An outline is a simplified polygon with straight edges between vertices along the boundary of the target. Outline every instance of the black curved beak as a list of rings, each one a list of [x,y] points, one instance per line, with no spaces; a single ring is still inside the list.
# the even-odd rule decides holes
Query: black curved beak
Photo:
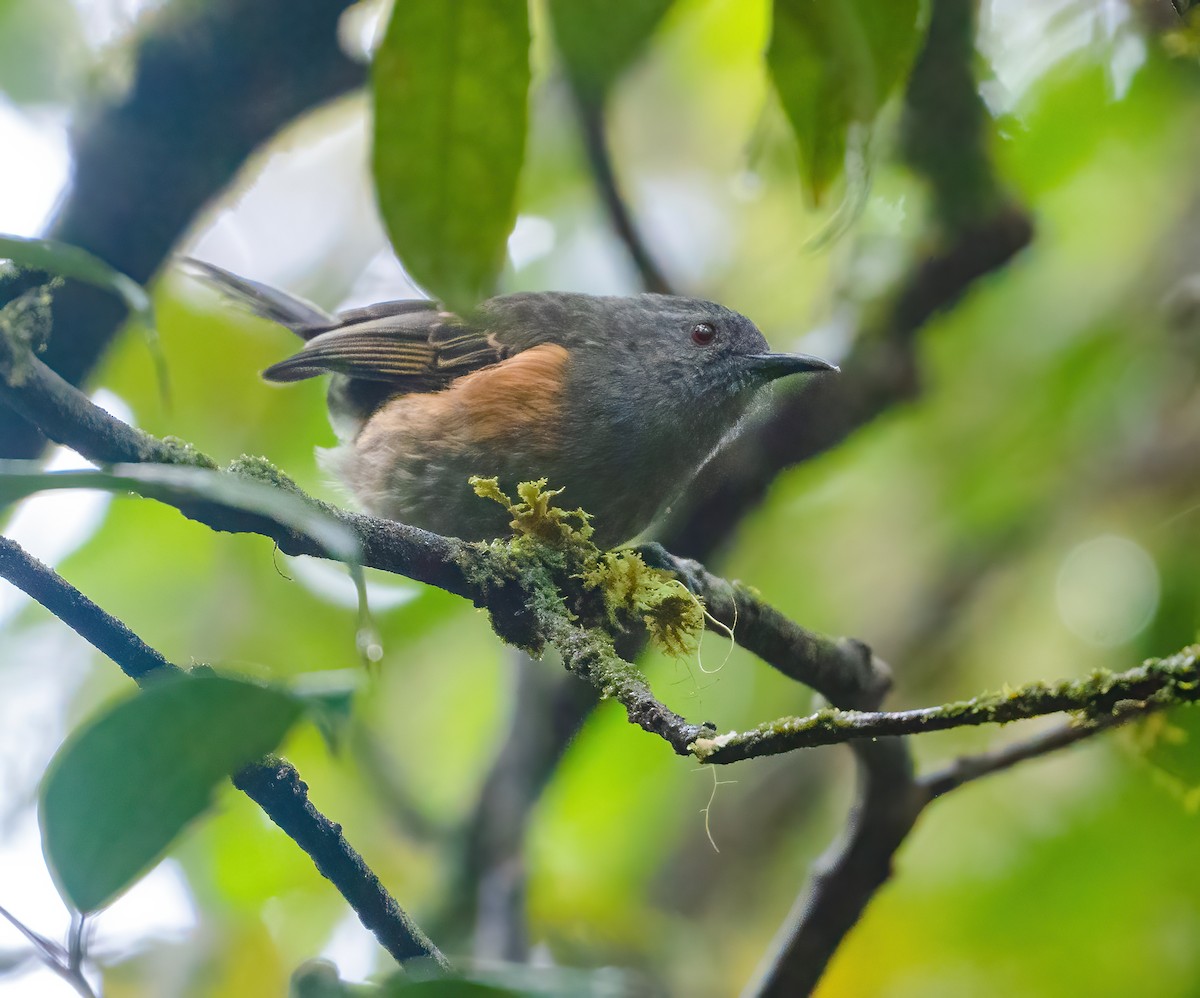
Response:
[[[745,359],[764,382],[797,373],[826,371],[839,372],[838,366],[815,356],[802,354],[773,353],[747,355]]]

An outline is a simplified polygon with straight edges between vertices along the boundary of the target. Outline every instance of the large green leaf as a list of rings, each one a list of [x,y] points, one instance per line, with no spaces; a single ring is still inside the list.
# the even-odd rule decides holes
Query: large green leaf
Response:
[[[275,748],[302,711],[301,701],[285,692],[221,676],[168,678],[111,709],[71,735],[52,761],[41,788],[40,815],[44,853],[66,900],[86,913],[105,905],[137,879],[166,849],[176,835],[208,806],[215,787],[232,773]]]
[[[621,73],[637,58],[674,0],[625,0],[617,4],[608,0],[549,0],[549,8],[555,37],[566,71],[582,94],[593,100],[602,100]]]
[[[492,293],[515,219],[515,196],[524,154],[527,120],[529,26],[526,0],[409,0],[396,4],[373,66],[374,128],[373,165],[379,203],[392,244],[412,278],[454,310],[467,310]]]
[[[922,0],[846,0],[836,3],[825,0],[774,0],[772,34],[766,58],[774,83],[799,145],[805,186],[814,203],[820,203],[832,182],[841,174],[852,127],[869,127],[880,107],[911,66],[924,23]]]

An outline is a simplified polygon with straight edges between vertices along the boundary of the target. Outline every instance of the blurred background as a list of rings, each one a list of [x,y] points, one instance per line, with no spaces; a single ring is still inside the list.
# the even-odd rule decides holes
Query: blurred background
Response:
[[[1035,224],[1031,244],[919,330],[913,386],[839,446],[776,476],[761,505],[708,546],[711,569],[744,580],[805,627],[866,640],[897,674],[891,707],[925,706],[1023,682],[1125,668],[1193,642],[1200,617],[1200,402],[1199,34],[1154,4],[1104,0],[981,0],[973,58],[995,186]],[[354,591],[339,566],[279,555],[263,537],[219,535],[147,500],[70,493],[29,500],[8,514],[4,529],[173,660],[355,692],[352,733],[338,755],[305,726],[282,749],[385,884],[448,953],[597,970],[559,987],[597,994],[734,994],[752,974],[819,852],[841,826],[852,788],[850,753],[832,747],[705,772],[566,683],[554,662],[521,663],[501,646],[484,616],[457,598],[391,577],[371,577],[371,598],[385,653],[377,676],[363,676],[356,657]],[[1200,758],[1186,713],[1102,738],[960,790],[932,807],[898,855],[896,875],[837,954],[820,995],[1193,995],[1200,992],[1200,866],[1194,862]],[[771,12],[765,0],[677,0],[608,100],[606,131],[626,201],[649,251],[676,291],[715,299],[754,318],[774,346],[842,358],[861,346],[855,334],[939,236],[926,180],[898,153],[902,99],[885,105],[867,155],[818,206],[805,196],[794,139],[763,65]],[[320,954],[360,981],[391,963],[305,856],[231,788],[152,873],[98,918],[92,950],[107,996],[282,994],[296,965]],[[241,165],[233,184],[195,216],[176,249],[337,308],[418,294],[390,249],[373,200],[367,99],[352,91],[296,119]],[[173,397],[165,407],[143,335],[117,336],[86,383],[99,403],[153,433],[180,436],[222,461],[263,454],[314,494],[343,501],[318,468],[313,448],[332,445],[320,382],[268,387],[257,373],[292,350],[288,332],[232,310],[167,263],[152,288]],[[141,30],[172,12],[152,0],[0,0],[0,232],[43,233],[72,183],[72,141],[125,86]],[[110,662],[11,588],[0,584],[0,903],[36,931],[60,939],[69,920],[41,860],[34,804],[39,777],[68,730],[131,687]],[[502,288],[634,293],[641,281],[596,192],[572,99],[535,2],[530,138]],[[726,730],[809,709],[810,693],[710,633],[697,660],[644,659],[653,688],[675,709]],[[488,795],[525,800],[494,772],[516,715],[523,730],[581,729],[545,756],[545,790],[529,795],[528,827],[489,852]],[[20,935],[0,922],[0,996],[72,994],[25,953]],[[924,766],[1013,737],[1014,731],[974,730],[914,739]],[[377,4],[356,4],[340,18],[342,47],[367,52],[380,27]],[[527,926],[490,926],[488,901],[524,893]],[[53,467],[82,463],[56,451]]]

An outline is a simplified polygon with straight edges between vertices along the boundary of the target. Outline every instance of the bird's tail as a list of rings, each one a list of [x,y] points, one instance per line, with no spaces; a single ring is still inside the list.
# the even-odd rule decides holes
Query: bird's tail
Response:
[[[247,307],[256,314],[284,326],[306,340],[337,325],[337,319],[312,303],[262,283],[244,278],[213,264],[185,256],[181,260],[186,272],[215,288],[227,297]]]

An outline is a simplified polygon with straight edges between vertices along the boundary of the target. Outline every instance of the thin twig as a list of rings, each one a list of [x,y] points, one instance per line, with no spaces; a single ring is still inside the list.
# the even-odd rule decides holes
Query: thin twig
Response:
[[[317,810],[307,798],[307,788],[294,768],[284,760],[268,759],[246,767],[233,776],[233,783],[256,802],[273,821],[308,854],[321,873],[333,883],[371,933],[398,962],[426,956],[447,967],[446,959],[402,910],[360,856],[345,839],[339,826]],[[143,642],[126,625],[103,610],[48,567],[37,561],[10,539],[0,535],[0,576],[25,592],[114,661],[133,680],[142,686],[157,674],[183,671]]]
[[[793,622],[746,587],[711,574],[697,561],[676,557],[659,544],[646,544],[637,549],[647,563],[675,574],[689,590],[704,601],[709,629],[722,633],[732,633],[735,641],[781,673],[821,693],[832,703],[862,708],[877,706],[891,687],[891,669],[865,644],[854,639],[835,639],[809,630]]]
[[[640,276],[644,291],[666,294],[674,293],[671,285],[654,259],[640,234],[619,188],[606,137],[603,107],[598,99],[582,93],[577,87],[573,87],[576,107],[589,166],[598,191],[615,233],[624,245]]]
[[[5,908],[0,907],[0,916],[6,920],[33,945],[36,955],[40,962],[71,986],[83,998],[96,998],[95,993],[82,971],[82,953],[81,942],[76,931],[82,932],[82,917],[73,912],[68,949],[31,929]]]
[[[65,965],[66,957],[66,952],[61,945],[28,927],[4,907],[0,907],[0,916],[6,920],[33,945],[44,958],[52,958],[60,961]]]
[[[1165,704],[1153,701],[1123,704],[1109,716],[1087,720],[1082,719],[1061,724],[1030,737],[980,753],[958,757],[942,768],[921,776],[918,782],[931,801],[969,782],[1012,768],[1022,762],[1038,758],[1067,747],[1164,708]]]

